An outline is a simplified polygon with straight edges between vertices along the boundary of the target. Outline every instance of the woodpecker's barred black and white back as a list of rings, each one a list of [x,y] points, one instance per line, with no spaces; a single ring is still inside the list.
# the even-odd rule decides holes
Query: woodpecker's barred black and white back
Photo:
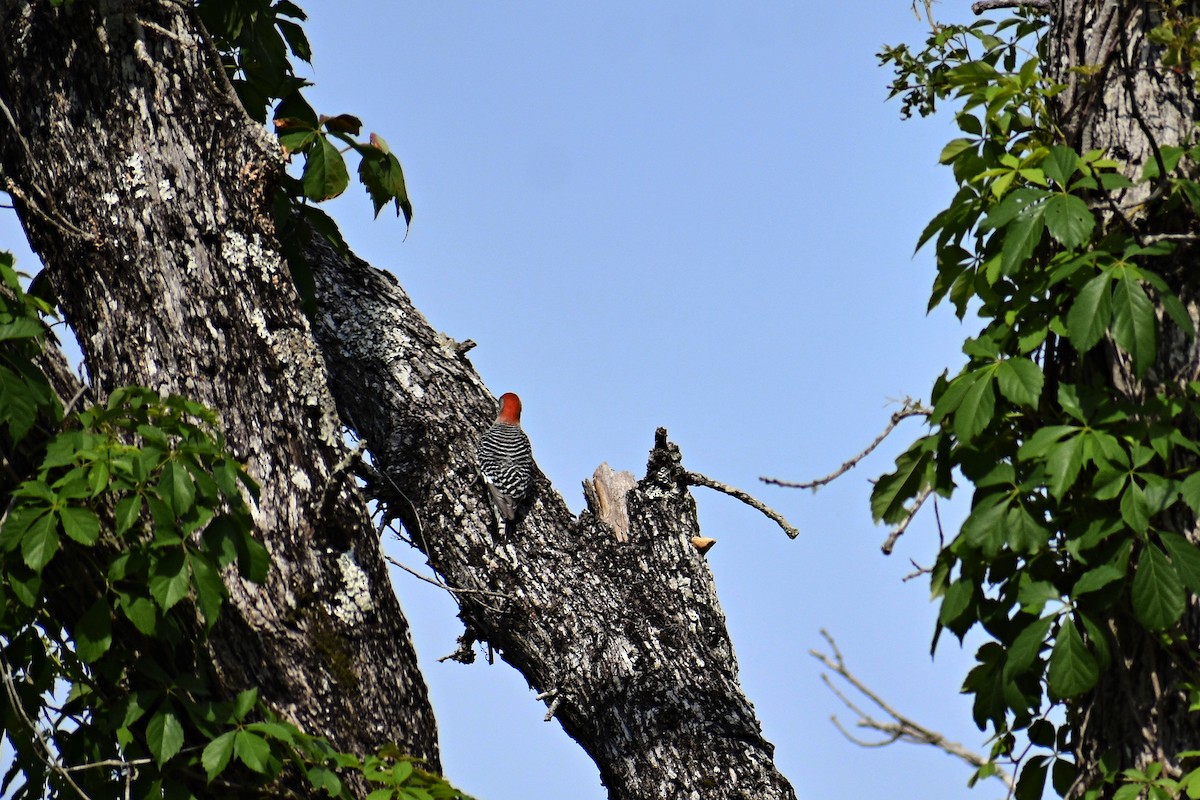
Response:
[[[482,435],[478,448],[479,467],[501,518],[509,524],[515,520],[519,506],[528,494],[532,479],[532,454],[529,439],[519,425],[498,421]]]

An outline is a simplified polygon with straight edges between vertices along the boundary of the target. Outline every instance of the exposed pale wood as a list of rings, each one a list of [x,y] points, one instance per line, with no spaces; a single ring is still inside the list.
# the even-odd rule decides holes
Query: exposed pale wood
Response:
[[[635,487],[636,479],[632,473],[627,471],[615,471],[605,462],[597,466],[592,478],[583,480],[584,491],[590,511],[612,529],[614,535],[619,542],[628,542],[630,522],[626,504],[627,495]]]

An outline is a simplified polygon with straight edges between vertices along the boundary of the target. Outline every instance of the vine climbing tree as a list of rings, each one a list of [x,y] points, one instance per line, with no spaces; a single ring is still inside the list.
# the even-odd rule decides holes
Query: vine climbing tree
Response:
[[[936,379],[926,434],[915,440],[873,490],[872,505],[877,519],[903,525],[926,495],[971,492],[971,514],[938,554],[930,578],[941,607],[934,639],[980,627],[987,638],[963,687],[974,699],[974,721],[992,733],[992,758],[976,774],[987,775],[1005,761],[1018,764],[1017,798],[1039,798],[1048,779],[1066,797],[1200,796],[1200,533],[1200,347],[1200,284],[1194,264],[1200,239],[1200,167],[1195,80],[1200,8],[1193,2],[1062,0],[1053,3],[976,3],[996,18],[936,27],[923,48],[889,47],[880,55],[897,73],[892,89],[907,117],[950,106],[962,135],[945,145],[940,160],[953,171],[957,193],[920,235],[919,246],[931,243],[937,266],[930,306],[949,302],[960,316],[981,318],[983,327],[964,343],[965,367]]]

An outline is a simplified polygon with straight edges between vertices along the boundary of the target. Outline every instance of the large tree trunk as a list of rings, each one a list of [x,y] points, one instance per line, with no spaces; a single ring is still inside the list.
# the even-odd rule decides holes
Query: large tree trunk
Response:
[[[264,486],[256,524],[275,561],[266,586],[231,585],[237,614],[215,636],[219,667],[230,688],[259,685],[265,697],[312,731],[359,752],[388,739],[437,763],[435,729],[402,615],[386,582],[377,540],[347,469],[334,405],[369,445],[378,472],[373,488],[452,589],[467,627],[462,658],[483,640],[540,690],[563,727],[594,758],[613,798],[793,798],[738,681],[736,663],[707,563],[690,539],[699,531],[678,450],[658,432],[646,477],[626,496],[607,499],[628,509],[630,528],[620,541],[593,508],[576,519],[540,475],[532,509],[510,537],[499,531],[475,464],[474,442],[496,413],[493,400],[458,346],[432,330],[390,277],[352,258],[346,264],[318,240],[311,249],[319,291],[317,348],[279,255],[266,207],[267,190],[280,169],[278,148],[210,75],[200,28],[181,5],[159,2],[80,3],[60,9],[0,0],[0,125],[0,168],[84,350],[89,370],[101,392],[129,382],[187,394],[218,409],[230,442]],[[350,591],[356,575],[367,578],[369,591]]]
[[[597,764],[611,797],[791,798],[795,793],[773,765],[773,747],[763,739],[753,709],[740,690],[736,663],[710,569],[690,539],[700,532],[678,449],[659,430],[645,476],[624,499],[631,519],[626,542],[601,520],[595,493],[590,493],[588,509],[578,519],[539,474],[532,509],[510,537],[498,528],[474,458],[475,441],[496,415],[496,404],[455,342],[432,330],[391,276],[353,258],[344,262],[318,239],[310,250],[316,273],[321,324],[316,332],[329,364],[340,409],[367,442],[381,474],[377,491],[454,593],[468,632],[465,645],[484,640],[546,697],[557,718]]]
[[[217,668],[230,691],[256,686],[262,697],[306,728],[327,735],[337,747],[362,753],[389,741],[438,765],[436,727],[403,615],[388,582],[366,506],[348,470],[337,468],[345,452],[323,364],[274,241],[266,193],[281,167],[280,150],[213,75],[200,31],[181,5],[152,2],[77,3],[55,10],[47,3],[4,2],[0,7],[0,100],[3,104],[0,169],[81,346],[94,386],[102,395],[120,385],[139,384],[192,397],[218,410],[230,445],[263,487],[254,522],[274,561],[264,586],[228,580],[236,614],[225,613],[212,639]]]
[[[1195,87],[1189,69],[1171,70],[1161,64],[1162,50],[1148,41],[1147,34],[1160,20],[1156,2],[1061,0],[1047,41],[1049,75],[1069,87],[1059,98],[1062,127],[1078,151],[1097,148],[1128,165],[1127,174],[1136,180],[1158,147],[1192,144],[1198,108]],[[1169,649],[1130,617],[1117,613],[1109,620],[1118,655],[1093,692],[1071,704],[1070,710],[1078,732],[1076,755],[1081,768],[1074,792],[1080,792],[1099,776],[1099,759],[1107,754],[1118,755],[1120,768],[1145,768],[1149,763],[1166,760],[1169,772],[1178,773],[1177,753],[1200,748],[1200,725],[1194,712],[1189,714],[1186,683],[1193,680],[1200,663],[1194,648],[1200,625],[1200,610],[1194,597],[1183,624],[1191,643]],[[1200,365],[1196,341],[1166,325],[1158,361],[1145,381],[1135,380],[1126,362],[1110,352],[1109,377],[1114,388],[1136,399],[1156,384],[1193,380]],[[1118,206],[1134,225],[1157,233],[1186,231],[1187,219],[1166,217],[1151,195],[1153,184],[1141,184],[1118,199]],[[1200,320],[1200,280],[1194,266],[1195,247],[1180,247],[1174,254],[1166,276],[1188,307],[1194,320]],[[1177,529],[1200,542],[1192,519],[1175,520]],[[1190,16],[1200,13],[1196,3],[1186,3],[1179,11]],[[1182,421],[1195,433],[1197,420]]]

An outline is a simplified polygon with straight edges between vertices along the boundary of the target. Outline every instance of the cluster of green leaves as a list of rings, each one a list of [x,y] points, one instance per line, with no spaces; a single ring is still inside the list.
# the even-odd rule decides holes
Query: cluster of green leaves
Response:
[[[270,115],[284,154],[303,158],[299,176],[283,175],[272,207],[284,254],[308,315],[315,313],[314,286],[310,266],[304,256],[311,228],[324,237],[343,255],[347,248],[334,219],[312,205],[341,195],[350,183],[344,154],[351,151],[359,155],[358,178],[372,201],[376,217],[389,202],[409,225],[413,212],[400,162],[380,135],[371,134],[366,142],[357,141],[362,123],[353,115],[320,116],[305,99],[301,91],[311,84],[297,76],[291,57],[311,64],[311,47],[300,23],[306,19],[305,12],[288,0],[198,0],[198,12],[221,55],[224,68],[247,113],[264,124]]]
[[[148,389],[128,388],[115,391],[107,402],[67,418],[67,426],[47,442],[41,462],[13,491],[0,530],[0,632],[6,689],[0,708],[16,756],[3,784],[23,778],[15,797],[37,797],[69,791],[71,782],[95,796],[116,795],[127,778],[140,796],[191,785],[188,775],[199,773],[199,746],[236,721],[232,705],[218,702],[203,643],[228,595],[219,570],[236,562],[244,578],[261,581],[269,565],[266,550],[251,537],[250,512],[242,491],[253,494],[256,485],[224,448],[211,411],[178,397],[161,398]],[[153,764],[134,773],[102,768],[69,772],[50,766],[55,760],[75,765],[100,762]]]
[[[1021,800],[1040,797],[1048,775],[1060,794],[1075,780],[1072,722],[1055,725],[1047,717],[1054,706],[1092,690],[1114,658],[1113,620],[1139,625],[1166,645],[1185,636],[1180,626],[1188,591],[1200,595],[1200,548],[1178,533],[1178,522],[1200,517],[1200,430],[1200,385],[1153,379],[1162,337],[1195,337],[1192,322],[1165,277],[1172,244],[1124,218],[1113,194],[1138,186],[1102,151],[1077,152],[1066,145],[1053,117],[1051,99],[1062,89],[1043,80],[1036,50],[1040,21],[1024,17],[940,28],[919,54],[898,46],[880,54],[898,73],[891,94],[904,96],[904,114],[931,112],[947,98],[962,104],[955,117],[962,136],[945,145],[940,160],[952,169],[958,188],[952,202],[924,229],[917,248],[933,241],[938,268],[929,307],[950,301],[960,318],[974,310],[985,326],[963,346],[968,362],[956,376],[942,375],[933,387],[929,433],[913,443],[872,491],[875,518],[897,524],[912,514],[912,501],[930,490],[949,498],[959,474],[973,486],[972,508],[959,533],[940,551],[932,573],[932,592],[941,602],[935,644],[944,628],[961,637],[978,624],[991,639],[980,647],[963,689],[974,696],[974,721],[995,731],[994,758],[1013,758],[1018,732],[1047,751],[1025,759],[1015,795]],[[1200,159],[1200,148],[1162,147],[1138,179],[1157,195],[1157,220],[1200,213],[1200,186],[1185,176]]]
[[[45,327],[40,316],[52,312],[47,302],[24,291],[12,254],[0,251],[0,449],[19,470],[28,460],[39,458],[39,446],[20,446],[27,442],[41,441],[58,429],[62,416],[62,409],[42,370],[38,367],[35,360],[41,353]]]

